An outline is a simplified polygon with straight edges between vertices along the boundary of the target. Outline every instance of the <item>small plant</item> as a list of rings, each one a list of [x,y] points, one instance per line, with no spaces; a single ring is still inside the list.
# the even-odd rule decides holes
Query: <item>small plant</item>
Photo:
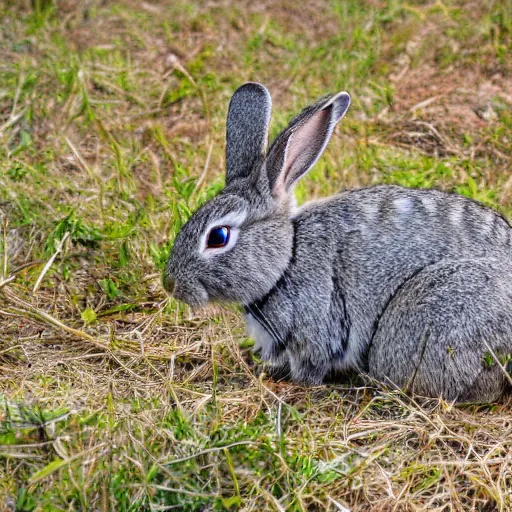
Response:
[[[98,281],[101,288],[108,298],[109,300],[113,300],[120,295],[120,291],[114,280],[110,278],[106,278]]]
[[[495,364],[495,360],[493,356],[490,352],[486,352],[482,360],[482,362],[485,368],[490,368]]]
[[[71,240],[74,244],[79,244],[85,247],[92,248],[97,248],[100,241],[103,237],[97,228],[85,224],[83,220],[77,218],[74,212],[72,212],[56,223],[55,228],[47,238],[45,246],[45,253],[51,254],[56,250],[60,242],[67,233]]]

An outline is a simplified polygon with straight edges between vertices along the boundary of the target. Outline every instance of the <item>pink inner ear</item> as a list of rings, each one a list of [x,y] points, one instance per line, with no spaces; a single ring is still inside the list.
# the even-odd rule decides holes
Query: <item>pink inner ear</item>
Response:
[[[287,189],[303,174],[307,171],[318,157],[319,157],[325,143],[329,128],[331,113],[331,108],[327,108],[317,112],[301,126],[297,127],[291,136],[287,146],[283,172],[283,180]]]

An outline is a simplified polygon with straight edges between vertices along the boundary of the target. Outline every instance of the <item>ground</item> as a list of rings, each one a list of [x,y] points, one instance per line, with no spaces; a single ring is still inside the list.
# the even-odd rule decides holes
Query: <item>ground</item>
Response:
[[[0,10],[0,510],[37,511],[71,510],[126,511],[162,510],[391,511],[512,511],[512,398],[493,404],[456,406],[442,401],[408,397],[365,380],[304,389],[286,382],[276,383],[259,374],[237,307],[214,307],[196,314],[165,296],[159,279],[175,234],[190,213],[223,185],[225,115],[230,95],[243,81],[256,80],[268,85],[274,100],[273,136],[304,106],[325,93],[348,90],[354,102],[321,160],[296,191],[299,202],[357,186],[384,183],[433,187],[469,195],[512,217],[512,0],[473,1],[325,0],[206,1],[4,0]]]

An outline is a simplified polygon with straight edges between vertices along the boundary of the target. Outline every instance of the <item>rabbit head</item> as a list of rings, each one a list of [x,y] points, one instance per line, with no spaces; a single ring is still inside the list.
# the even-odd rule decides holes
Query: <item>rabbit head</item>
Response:
[[[310,169],[320,156],[328,142],[336,124],[346,112],[350,103],[350,97],[345,91],[325,98],[303,110],[277,137],[267,152],[268,131],[271,113],[271,99],[266,87],[256,83],[246,83],[235,92],[230,102],[227,119],[226,148],[226,184],[223,190],[195,212],[177,235],[164,275],[164,288],[176,298],[193,306],[202,306],[211,301],[237,302],[248,304],[267,294],[280,278],[293,257],[294,229],[291,219],[293,204],[293,189],[298,179]]]

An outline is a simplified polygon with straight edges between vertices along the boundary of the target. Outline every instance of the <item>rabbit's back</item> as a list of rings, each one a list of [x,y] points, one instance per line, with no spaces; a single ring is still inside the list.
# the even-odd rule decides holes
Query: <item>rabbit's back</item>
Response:
[[[458,259],[493,256],[511,256],[512,230],[505,218],[493,210],[462,196],[424,189],[411,189],[395,186],[378,186],[343,193],[328,200],[304,206],[297,215],[297,223],[311,233],[321,222],[327,224],[334,240],[333,246],[336,253],[332,259],[334,276],[341,285],[346,311],[351,327],[344,357],[334,365],[339,369],[365,365],[364,356],[370,344],[380,317],[398,288],[423,268],[444,259]]]
[[[436,254],[448,255],[453,251],[460,251],[493,253],[497,250],[509,248],[512,242],[510,224],[499,212],[463,196],[430,189],[412,189],[389,185],[382,185],[345,192],[331,198],[334,215],[341,216],[342,223],[350,233],[360,233],[362,243],[396,245],[397,241],[408,242],[409,247],[413,244],[419,247],[437,242]]]

